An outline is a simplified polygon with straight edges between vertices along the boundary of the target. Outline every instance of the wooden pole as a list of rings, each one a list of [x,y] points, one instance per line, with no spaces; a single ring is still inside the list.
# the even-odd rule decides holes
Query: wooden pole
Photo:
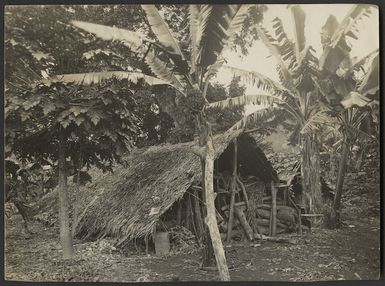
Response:
[[[237,178],[236,176],[237,181],[241,188],[244,195],[246,206],[248,210],[249,208],[249,203],[248,196],[246,192],[245,186],[244,185],[238,176]]]
[[[273,237],[276,235],[276,231],[277,217],[276,218],[277,212],[277,207],[276,203],[277,193],[277,189],[273,181],[271,183],[271,193],[272,197],[271,206],[270,227],[270,236],[274,236]]]
[[[177,216],[176,221],[177,225],[181,225],[182,217],[182,200],[181,198],[178,202]]]
[[[196,237],[198,237],[198,234],[197,229],[195,224],[194,215],[193,211],[194,211],[192,206],[191,197],[192,197],[191,193],[187,192],[188,194],[188,209],[190,210],[191,224],[193,231]]]
[[[231,240],[231,235],[233,223],[234,215],[235,192],[235,191],[237,175],[237,139],[234,139],[233,142],[234,149],[233,158],[233,172],[232,176],[231,195],[230,208],[229,213],[229,217],[227,233],[227,242],[229,243]]]
[[[230,281],[230,276],[228,268],[225,254],[221,238],[218,227],[216,216],[216,211],[214,201],[215,201],[215,197],[213,185],[213,175],[215,155],[213,146],[212,139],[207,145],[205,160],[205,189],[206,197],[205,195],[206,202],[207,216],[205,222],[209,230],[210,235],[213,247],[218,269],[219,274],[221,281]]]
[[[203,227],[203,222],[200,204],[199,201],[199,193],[195,190],[193,195],[193,199],[195,215],[196,220],[197,230],[198,241],[200,242],[202,238],[203,231],[204,225]]]
[[[248,238],[250,242],[251,241],[255,238],[254,237],[253,230],[252,229],[248,223],[245,215],[243,211],[244,207],[235,207],[234,210],[235,214],[237,217]]]
[[[186,196],[186,228],[190,229],[191,219],[191,202],[189,193],[187,191]]]

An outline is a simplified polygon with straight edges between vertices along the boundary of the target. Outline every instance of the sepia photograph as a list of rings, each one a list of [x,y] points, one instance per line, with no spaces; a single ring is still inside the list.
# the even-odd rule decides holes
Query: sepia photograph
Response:
[[[4,5],[4,281],[43,282],[125,282],[252,281],[309,282],[348,280],[379,280],[381,271],[380,177],[380,8],[371,4],[299,4],[294,2],[283,4],[128,4]]]

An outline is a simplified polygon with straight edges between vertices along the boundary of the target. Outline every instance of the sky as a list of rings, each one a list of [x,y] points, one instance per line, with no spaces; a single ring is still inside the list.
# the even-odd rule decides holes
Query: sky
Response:
[[[330,14],[334,15],[340,23],[353,6],[352,4],[302,4],[301,6],[306,14],[305,29],[306,45],[311,45],[316,51],[316,56],[320,57],[322,50],[320,39],[320,34],[321,28],[325,23]],[[231,51],[225,51],[224,56],[228,61],[227,65],[261,73],[273,79],[278,81],[278,75],[276,69],[276,63],[273,57],[269,57],[268,50],[261,41],[257,40],[249,50],[249,54],[243,57],[238,53]],[[358,22],[359,40],[349,39],[352,49],[351,53],[352,57],[361,58],[379,47],[379,23],[378,8],[373,5],[371,16]],[[268,9],[264,14],[262,25],[272,33],[272,20],[276,17],[281,19],[286,32],[289,38],[293,39],[293,27],[291,19],[291,13],[286,4],[272,4],[267,5]],[[220,70],[217,75],[216,81],[227,85],[231,81],[232,75],[228,71]],[[252,86],[247,85],[246,94],[255,94],[257,90]],[[250,106],[245,110],[248,113],[256,109]]]

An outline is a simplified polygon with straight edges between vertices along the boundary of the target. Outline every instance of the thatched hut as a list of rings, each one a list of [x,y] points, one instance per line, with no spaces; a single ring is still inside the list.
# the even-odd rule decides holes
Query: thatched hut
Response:
[[[84,210],[76,229],[76,237],[84,239],[91,238],[95,239],[107,236],[112,236],[118,239],[118,244],[128,240],[144,237],[152,234],[161,218],[176,202],[180,201],[187,191],[193,186],[199,187],[201,180],[201,165],[199,157],[191,152],[191,148],[196,143],[190,142],[172,145],[167,144],[136,150],[125,158],[126,166],[117,166],[112,174],[105,174],[96,179],[90,187],[97,191],[95,197]],[[240,177],[254,176],[267,184],[273,180],[277,180],[277,174],[263,152],[256,144],[255,140],[250,136],[237,131],[220,135],[214,137],[214,143],[216,155],[216,172],[231,172],[231,161],[233,145],[232,140],[237,137],[238,151],[238,161]]]

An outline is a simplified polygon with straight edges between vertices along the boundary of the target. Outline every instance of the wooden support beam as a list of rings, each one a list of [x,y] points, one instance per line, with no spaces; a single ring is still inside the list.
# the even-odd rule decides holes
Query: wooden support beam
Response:
[[[244,207],[235,207],[234,209],[236,217],[237,217],[249,241],[252,241],[254,238],[253,231],[252,229],[248,223],[245,215],[243,211]]]
[[[272,180],[271,185],[271,190],[272,198],[271,207],[270,226],[270,236],[274,236],[273,237],[276,235],[277,219],[277,206],[276,202],[277,194],[277,189],[274,182]]]
[[[247,193],[244,185],[240,179],[241,178],[237,177],[237,181],[241,188],[244,196],[247,209],[249,209],[249,202]]]
[[[229,217],[227,235],[227,242],[231,242],[231,235],[233,223],[234,215],[235,192],[235,191],[237,175],[237,141],[236,137],[233,141],[234,150],[233,159],[233,172],[232,176],[231,195]]]

